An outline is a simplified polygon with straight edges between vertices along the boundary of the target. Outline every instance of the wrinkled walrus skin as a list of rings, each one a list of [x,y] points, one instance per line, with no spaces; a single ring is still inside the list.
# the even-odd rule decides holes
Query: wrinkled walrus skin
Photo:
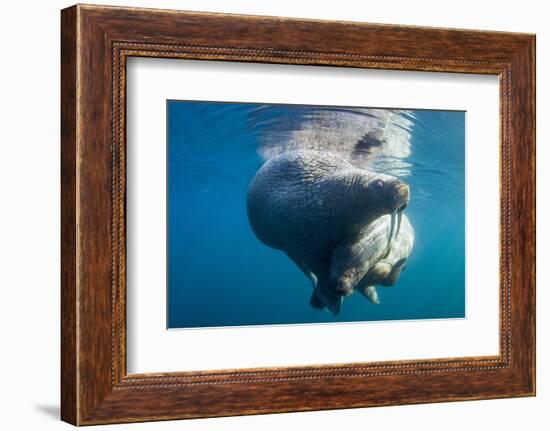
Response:
[[[351,294],[356,288],[374,303],[378,303],[378,295],[373,285],[378,284],[390,286],[395,284],[405,263],[411,252],[414,241],[414,231],[406,215],[400,214],[400,221],[397,228],[392,227],[393,222],[392,216],[386,215],[380,217],[358,232],[352,235],[345,241],[341,241],[338,247],[333,251],[331,264],[332,272],[330,278],[332,284],[339,286],[338,290]]]
[[[286,152],[267,161],[258,171],[250,184],[247,197],[247,213],[252,230],[260,241],[272,248],[284,251],[311,280],[317,293],[312,298],[312,305],[318,308],[325,306],[335,314],[339,312],[342,296],[347,292],[339,292],[330,277],[333,251],[343,242],[349,242],[349,237],[360,231],[382,215],[395,213],[405,208],[409,199],[409,187],[394,177],[357,168],[341,157],[327,152],[302,150]]]
[[[413,228],[406,215],[402,215],[401,227],[393,238],[389,238],[391,222],[389,216],[383,216],[371,224],[363,233],[357,244],[362,246],[356,257],[356,261],[362,262],[356,272],[357,276],[362,278],[359,281],[355,280],[353,289],[357,290],[373,303],[377,304],[380,302],[375,285],[392,286],[396,284],[412,251],[415,237]],[[390,244],[389,248],[386,247],[386,242]],[[364,261],[368,259],[368,265]]]

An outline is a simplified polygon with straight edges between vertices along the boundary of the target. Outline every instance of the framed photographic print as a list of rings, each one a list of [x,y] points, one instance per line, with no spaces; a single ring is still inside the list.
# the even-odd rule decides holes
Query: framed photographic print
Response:
[[[81,425],[512,397],[535,395],[535,36],[522,34],[80,5],[62,10],[62,420]]]

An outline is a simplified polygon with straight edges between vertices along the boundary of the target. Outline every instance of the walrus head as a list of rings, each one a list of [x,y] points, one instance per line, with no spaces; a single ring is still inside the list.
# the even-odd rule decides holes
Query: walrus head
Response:
[[[387,243],[382,258],[386,257],[389,253],[393,241],[399,234],[402,218],[402,213],[409,203],[410,194],[408,185],[392,176],[365,171],[354,174],[357,175],[351,183],[354,191],[351,203],[347,210],[347,214],[356,219],[360,228],[370,224],[375,220],[385,215],[391,215],[390,230]],[[326,288],[335,295],[344,296],[351,295],[360,277],[355,266],[340,274],[335,278],[331,277]],[[400,270],[396,270],[395,279],[399,277]]]
[[[408,185],[396,178],[385,174],[375,174],[363,185],[367,199],[370,205],[378,208],[381,213],[380,215],[400,212],[405,209],[409,202],[410,194]]]
[[[392,239],[399,234],[402,218],[402,212],[407,206],[409,202],[410,196],[409,186],[396,178],[385,174],[375,174],[367,183],[366,193],[369,206],[373,205],[378,208],[380,215],[391,214],[391,221],[390,232],[385,254],[383,255],[388,255],[390,248]]]
[[[351,224],[352,229],[364,227],[383,215],[391,214],[391,228],[390,241],[399,231],[401,220],[402,212],[407,206],[409,202],[410,196],[409,186],[395,177],[389,175],[364,171],[359,172],[355,171],[349,180],[353,191],[351,197],[348,201],[347,213],[350,219],[353,219],[355,223]]]

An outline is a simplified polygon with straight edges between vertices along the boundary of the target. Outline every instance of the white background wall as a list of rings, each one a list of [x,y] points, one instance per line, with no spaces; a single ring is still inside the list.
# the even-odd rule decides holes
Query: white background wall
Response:
[[[58,421],[59,399],[59,138],[59,9],[72,4],[65,1],[52,0],[45,2],[33,1],[3,2],[0,18],[2,57],[0,68],[0,286],[5,297],[0,302],[1,339],[0,358],[0,428],[9,430],[28,429],[46,430],[71,428]],[[171,1],[120,0],[116,2],[101,1],[108,4],[359,21],[527,32],[537,33],[537,61],[538,221],[538,348],[538,397],[532,398],[272,415],[98,427],[107,429],[164,430],[249,430],[290,428],[347,429],[465,430],[484,427],[502,430],[530,429],[535,430],[547,429],[550,422],[549,324],[548,311],[549,301],[544,289],[550,273],[543,265],[548,259],[549,230],[543,220],[550,218],[548,196],[544,189],[550,180],[550,170],[541,168],[550,161],[550,153],[546,145],[550,131],[547,120],[550,116],[549,71],[550,31],[545,2],[536,0],[486,2],[465,0],[455,2],[398,0],[374,2],[343,0],[327,2],[299,0],[193,0]]]

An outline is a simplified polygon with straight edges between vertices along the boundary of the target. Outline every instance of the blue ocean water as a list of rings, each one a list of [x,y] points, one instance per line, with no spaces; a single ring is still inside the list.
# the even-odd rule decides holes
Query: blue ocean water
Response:
[[[408,109],[404,111],[379,109],[182,101],[170,100],[167,104],[168,126],[168,233],[168,328],[210,327],[244,325],[344,322],[465,317],[465,112]],[[397,175],[410,186],[411,200],[406,212],[415,231],[415,243],[406,268],[395,286],[378,288],[381,303],[375,306],[358,293],[346,298],[339,316],[315,309],[309,305],[312,284],[284,253],[267,247],[256,238],[249,225],[246,212],[246,191],[249,183],[266,158],[287,149],[316,146],[352,158],[355,164]],[[383,140],[386,149],[373,160],[365,161],[356,144],[361,134],[372,131]]]

